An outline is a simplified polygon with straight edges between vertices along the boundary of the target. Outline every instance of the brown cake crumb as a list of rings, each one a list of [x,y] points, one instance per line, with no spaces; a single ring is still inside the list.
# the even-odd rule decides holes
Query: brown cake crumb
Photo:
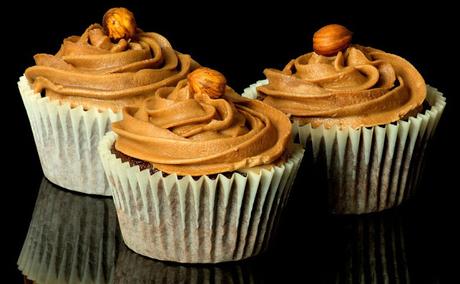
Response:
[[[152,164],[148,162],[131,157],[117,150],[116,151],[115,144],[111,146],[111,153],[115,155],[116,157],[121,159],[123,163],[128,161],[131,167],[138,166],[140,166],[139,167],[141,171],[147,169],[149,169],[150,174],[152,175],[159,170],[153,168]]]

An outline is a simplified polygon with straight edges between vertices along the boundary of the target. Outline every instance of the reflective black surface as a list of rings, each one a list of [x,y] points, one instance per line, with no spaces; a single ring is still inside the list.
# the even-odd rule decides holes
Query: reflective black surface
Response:
[[[41,182],[31,223],[18,260],[18,268],[30,279],[40,283],[109,283],[113,281],[114,264],[116,255],[118,241],[116,212],[111,198],[93,197],[62,190],[44,178]]]
[[[413,202],[401,208],[380,213],[360,216],[323,216],[321,220],[314,216],[293,214],[299,202],[292,202],[284,217],[282,225],[270,251],[266,254],[242,262],[207,265],[177,264],[150,259],[137,254],[124,245],[119,231],[115,208],[111,198],[89,196],[71,192],[58,187],[43,178],[40,185],[33,215],[18,261],[18,267],[26,277],[39,283],[296,283],[300,280],[324,283],[439,283],[445,274],[442,256],[447,239],[435,233],[439,225],[424,217]]]

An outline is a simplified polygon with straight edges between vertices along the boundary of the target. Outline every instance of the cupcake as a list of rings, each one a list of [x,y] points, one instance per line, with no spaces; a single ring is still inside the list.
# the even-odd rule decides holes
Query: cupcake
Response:
[[[359,214],[379,211],[396,206],[413,194],[420,176],[424,152],[435,130],[445,106],[445,98],[434,88],[428,86],[416,68],[403,58],[374,48],[351,44],[351,32],[341,25],[329,25],[316,32],[313,38],[313,52],[302,55],[288,63],[283,70],[265,69],[266,80],[260,81],[246,89],[243,96],[260,100],[282,111],[291,118],[294,139],[313,151],[313,163],[326,166],[322,171],[327,175],[327,184],[320,184],[321,189],[328,187],[329,208],[332,212],[340,214]]]
[[[122,120],[111,125],[114,132],[108,133],[101,141],[99,151],[109,183],[113,191],[120,227],[125,244],[137,253],[156,259],[186,263],[213,263],[239,260],[256,255],[266,249],[271,234],[279,219],[303,155],[302,148],[291,144],[291,131],[289,119],[281,112],[263,103],[241,97],[228,87],[222,73],[206,68],[199,68],[191,73],[175,87],[161,88],[141,105],[124,107]]]
[[[117,237],[117,221],[115,209],[111,198],[97,198],[65,191],[43,179],[38,194],[34,211],[27,235],[18,260],[18,267],[24,276],[36,283],[112,283],[115,269],[116,251],[119,244]]]
[[[81,36],[70,36],[64,40],[59,51],[55,55],[45,54],[34,55],[36,65],[28,68],[18,82],[20,92],[28,115],[44,175],[55,184],[71,190],[92,194],[111,195],[97,152],[97,145],[104,134],[110,130],[110,123],[120,119],[122,106],[139,103],[162,86],[174,86],[198,65],[190,56],[175,51],[167,40],[157,33],[145,32],[137,28],[133,14],[125,8],[113,8],[106,13],[103,19],[104,26],[97,24],[90,25]]]

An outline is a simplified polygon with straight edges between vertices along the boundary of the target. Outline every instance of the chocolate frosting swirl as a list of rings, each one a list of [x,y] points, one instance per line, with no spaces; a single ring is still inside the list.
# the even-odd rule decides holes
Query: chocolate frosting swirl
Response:
[[[328,57],[318,55],[314,52],[303,55],[289,62],[282,71],[267,68],[264,73],[269,81],[268,85],[258,87],[259,93],[266,97],[262,101],[283,111],[301,124],[311,123],[315,127],[322,124],[328,128],[335,126],[365,127],[390,123],[415,114],[419,112],[426,96],[426,86],[424,80],[417,70],[407,61],[401,57],[372,48],[356,45],[352,45],[343,52],[339,52],[336,56]]]
[[[199,66],[190,56],[176,52],[164,37],[156,33],[147,33],[138,29],[136,35],[129,41],[122,39],[114,44],[110,39],[99,24],[93,24],[80,36],[72,36],[65,39],[57,55],[43,54],[34,55],[36,65],[27,69],[25,74],[36,92],[46,91],[46,96],[52,99],[58,99],[63,102],[69,102],[73,106],[81,105],[86,109],[94,106],[101,110],[109,108],[119,112],[124,105],[138,103],[153,93],[157,88],[165,86],[174,86],[191,71]]]
[[[183,80],[175,88],[169,87],[161,88],[151,97],[145,100],[141,106],[128,106],[123,109],[123,120],[113,124],[112,129],[119,135],[114,147],[119,151],[135,158],[151,162],[154,167],[164,172],[195,176],[219,173],[275,163],[279,161],[285,152],[290,139],[291,131],[290,121],[283,113],[259,101],[245,99],[234,92],[231,88],[227,87],[222,97],[214,99],[203,93],[195,93],[189,86],[187,80]]]

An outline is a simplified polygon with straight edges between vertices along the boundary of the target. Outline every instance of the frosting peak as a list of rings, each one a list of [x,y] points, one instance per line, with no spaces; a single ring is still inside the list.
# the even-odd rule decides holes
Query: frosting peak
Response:
[[[101,110],[109,108],[115,111],[120,111],[123,106],[140,102],[160,87],[167,86],[174,86],[190,72],[199,66],[189,55],[185,55],[175,51],[167,39],[156,33],[148,33],[138,29],[132,37],[121,38],[115,41],[108,36],[104,28],[98,24],[93,24],[80,36],[71,36],[65,39],[58,53],[54,55],[46,54],[38,54],[34,56],[36,65],[27,69],[25,74],[36,92],[44,90],[47,97],[69,103],[73,106],[81,105],[85,108],[96,107]],[[119,35],[125,36],[126,31],[122,30]]]
[[[413,66],[401,57],[372,48],[356,45],[352,45],[345,50],[339,52],[334,56],[326,57],[313,52],[301,56],[288,63],[282,71],[267,68],[264,72],[270,84],[257,88],[264,97],[265,102],[281,110],[302,124],[311,123],[314,127],[323,124],[327,127],[335,125],[356,127],[380,125],[393,122],[419,111],[426,95],[426,87],[423,78]]]
[[[179,175],[203,175],[219,173],[258,166],[277,162],[285,152],[290,139],[290,122],[283,113],[261,102],[242,98],[227,86],[224,94],[219,98],[214,99],[205,92],[199,92],[190,87],[190,83],[183,79],[176,88],[168,87],[159,89],[155,95],[145,100],[141,106],[131,106],[123,109],[124,120],[112,124],[112,129],[119,135],[115,145],[117,150],[135,158],[151,162],[155,168],[168,173],[175,173]]]

